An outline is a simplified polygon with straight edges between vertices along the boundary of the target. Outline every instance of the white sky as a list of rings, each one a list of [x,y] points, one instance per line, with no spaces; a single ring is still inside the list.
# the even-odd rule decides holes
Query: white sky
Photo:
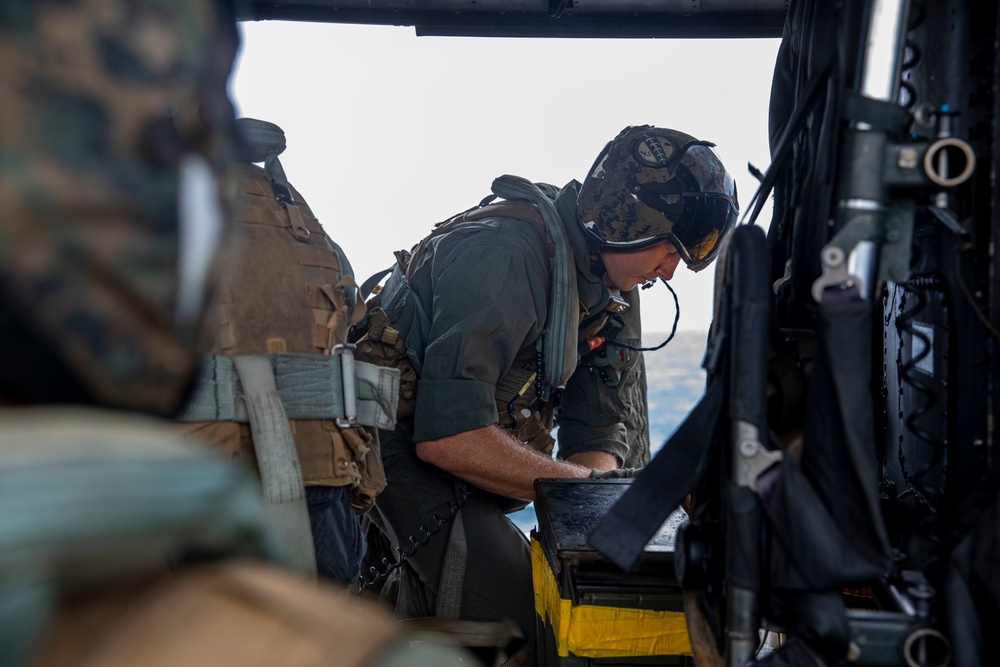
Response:
[[[291,183],[300,191],[330,236],[344,247],[360,281],[392,263],[392,251],[414,245],[438,222],[479,202],[495,177],[507,173],[560,185],[583,176],[602,147],[626,125],[647,124],[675,128],[718,144],[717,151],[737,181],[741,203],[745,208],[757,183],[745,168],[749,160],[762,169],[768,165],[767,110],[771,73],[779,40],[583,40],[416,37],[412,28],[275,22],[243,23],[244,45],[231,86],[239,114],[274,122],[285,130],[288,147],[280,158]],[[680,329],[704,330],[710,325],[713,272],[710,268],[696,274],[680,268],[672,283],[681,299]],[[665,287],[659,285],[643,293],[644,331],[667,332],[673,319],[673,303]]]

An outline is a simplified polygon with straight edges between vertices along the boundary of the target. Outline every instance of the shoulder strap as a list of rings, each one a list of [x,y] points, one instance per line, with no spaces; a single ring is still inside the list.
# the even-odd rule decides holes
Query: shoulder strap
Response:
[[[547,397],[550,388],[562,386],[566,383],[576,366],[577,352],[577,330],[579,297],[576,280],[575,263],[569,240],[553,201],[535,184],[521,177],[506,175],[495,179],[492,189],[495,194],[509,200],[525,200],[535,206],[541,215],[548,238],[555,248],[551,259],[552,279],[548,299],[548,317],[543,335],[538,339],[538,352],[544,356],[544,366],[547,376],[542,387],[543,398]]]
[[[407,281],[411,281],[413,272],[431,239],[449,232],[462,223],[498,217],[506,217],[524,221],[533,225],[546,245],[546,250],[551,258],[555,253],[554,246],[550,241],[542,215],[536,205],[524,200],[512,200],[484,204],[459,214],[436,225],[434,230],[427,236],[419,242],[412,252],[406,270]]]
[[[536,205],[524,200],[502,200],[467,212],[462,215],[463,220],[477,220],[492,217],[506,217],[518,219],[533,224],[545,244],[546,252],[550,258],[555,256],[555,247],[549,238],[542,215]]]
[[[574,259],[568,238],[552,199],[536,184],[521,177],[506,175],[494,180],[492,188],[494,195],[483,200],[480,205],[439,223],[432,232],[418,243],[411,253],[397,252],[397,265],[366,280],[361,289],[363,294],[368,294],[387,272],[400,271],[399,289],[404,289],[411,281],[415,270],[431,239],[446,233],[463,223],[494,217],[505,217],[525,221],[536,228],[549,256],[552,273],[552,282],[548,297],[548,319],[542,336],[537,341],[537,352],[543,356],[547,377],[538,379],[539,393],[546,399],[550,389],[565,385],[576,366],[578,308],[579,302]],[[505,201],[490,203],[497,197],[502,197]]]

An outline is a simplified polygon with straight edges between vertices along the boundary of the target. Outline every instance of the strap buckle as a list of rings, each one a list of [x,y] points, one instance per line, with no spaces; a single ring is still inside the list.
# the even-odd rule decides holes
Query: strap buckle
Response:
[[[340,356],[340,364],[343,392],[344,416],[335,419],[336,425],[341,428],[351,428],[357,425],[358,408],[357,403],[357,386],[356,381],[354,351],[357,345],[350,343],[335,345],[331,352],[331,356]]]

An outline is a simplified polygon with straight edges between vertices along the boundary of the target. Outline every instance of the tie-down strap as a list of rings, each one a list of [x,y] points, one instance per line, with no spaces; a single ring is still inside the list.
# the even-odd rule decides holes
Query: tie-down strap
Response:
[[[332,355],[286,353],[254,356],[266,357],[273,370],[278,393],[289,419],[335,419],[340,427],[362,425],[389,430],[394,428],[399,394],[399,370],[354,360],[352,346],[336,346]],[[250,422],[247,410],[240,398],[244,392],[232,358],[224,355],[209,355],[203,364],[191,399],[178,419],[185,422],[214,421]]]

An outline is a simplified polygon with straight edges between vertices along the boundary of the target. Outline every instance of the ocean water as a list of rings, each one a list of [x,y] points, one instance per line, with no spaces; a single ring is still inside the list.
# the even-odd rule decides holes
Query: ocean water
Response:
[[[508,518],[523,532],[528,536],[531,530],[537,528],[537,517],[533,505],[529,506],[517,512],[508,514]]]

